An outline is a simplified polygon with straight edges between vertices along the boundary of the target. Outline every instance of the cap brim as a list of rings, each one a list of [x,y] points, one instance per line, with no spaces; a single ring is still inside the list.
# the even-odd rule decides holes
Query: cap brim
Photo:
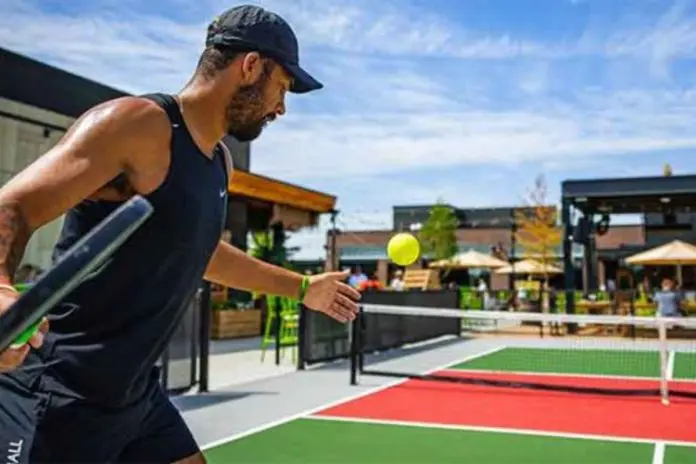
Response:
[[[283,66],[294,79],[293,85],[290,90],[293,93],[305,93],[320,89],[324,87],[323,84],[318,81],[298,65],[284,63]]]

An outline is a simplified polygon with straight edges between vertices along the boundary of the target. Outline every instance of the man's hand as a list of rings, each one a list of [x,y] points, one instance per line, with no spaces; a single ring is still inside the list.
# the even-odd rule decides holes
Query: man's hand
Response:
[[[313,310],[324,313],[340,322],[344,323],[355,319],[358,309],[358,302],[361,297],[360,292],[343,282],[349,275],[349,271],[343,272],[332,272],[311,276],[309,285],[303,301],[304,305]]]
[[[28,343],[17,348],[9,348],[0,354],[0,373],[12,371],[21,365],[24,361],[29,352],[30,346],[34,348],[39,348],[43,343],[44,335],[48,330],[49,323],[45,318],[40,325],[36,333],[30,338]],[[0,290],[0,314],[9,308],[20,295],[4,290]]]

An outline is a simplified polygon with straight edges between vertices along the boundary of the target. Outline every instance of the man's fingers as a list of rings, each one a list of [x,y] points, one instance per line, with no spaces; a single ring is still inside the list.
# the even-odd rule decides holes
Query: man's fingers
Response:
[[[337,284],[339,292],[344,295],[356,301],[361,299],[361,293],[356,289],[348,285],[341,282],[338,282]]]
[[[29,346],[25,344],[20,347],[16,348],[9,348],[4,352],[0,356],[0,371],[6,372],[14,369],[22,363],[26,357],[29,351]]]
[[[347,310],[353,314],[357,313],[359,309],[358,303],[339,293],[337,293],[335,298],[336,303]]]
[[[355,319],[356,315],[356,311],[355,311],[350,307],[343,304],[337,300],[332,303],[331,308],[333,312],[339,314],[347,320],[351,320]]]
[[[343,310],[339,308],[341,307],[335,306],[331,307],[329,315],[339,322],[344,323],[348,322],[348,320],[350,320]]]
[[[43,332],[39,329],[34,333],[28,341],[29,345],[34,348],[37,349],[43,344],[44,338],[44,332]]]

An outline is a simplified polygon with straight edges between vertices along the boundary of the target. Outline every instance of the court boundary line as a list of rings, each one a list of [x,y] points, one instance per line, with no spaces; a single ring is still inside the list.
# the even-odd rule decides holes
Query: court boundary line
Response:
[[[519,375],[530,376],[549,376],[589,378],[625,380],[634,380],[649,381],[653,380],[659,383],[660,379],[659,377],[641,377],[635,376],[591,374],[564,372],[545,372],[501,370],[485,369],[472,369],[450,368],[448,369],[443,369],[443,372],[466,372],[486,374],[486,373]]]
[[[696,442],[687,442],[676,440],[652,439],[633,437],[623,437],[608,435],[600,435],[564,432],[555,432],[532,429],[524,429],[468,425],[433,423],[428,422],[376,419],[326,415],[318,415],[314,414],[303,419],[368,424],[403,426],[421,428],[483,432],[488,432],[504,434],[512,434],[547,437],[552,438],[566,438],[629,443],[634,443],[656,445],[658,444],[696,448]]]
[[[451,367],[443,369],[439,372],[445,373],[449,372],[456,373],[464,373],[489,374],[487,373],[498,374],[523,375],[528,376],[549,376],[572,377],[597,379],[620,380],[647,381],[651,381],[660,382],[660,377],[645,377],[633,376],[613,375],[591,374],[585,374],[565,372],[545,372],[523,371],[491,370],[493,369],[464,369]],[[668,380],[675,382],[688,384],[692,383],[696,383],[696,379],[690,379],[674,378],[668,375]]]
[[[664,457],[667,443],[663,441],[659,441],[655,443],[653,455],[652,464],[664,464]]]
[[[329,402],[316,407],[310,408],[252,428],[217,440],[212,441],[204,445],[200,446],[200,450],[203,452],[264,431],[287,423],[299,419],[309,417],[323,410],[338,406],[402,384],[407,382],[411,379],[405,378],[392,381],[343,398],[338,400]],[[497,347],[488,349],[457,360],[451,361],[443,365],[425,371],[424,374],[429,374],[460,362],[464,362],[491,354],[498,351],[505,349],[507,345],[502,345]]]

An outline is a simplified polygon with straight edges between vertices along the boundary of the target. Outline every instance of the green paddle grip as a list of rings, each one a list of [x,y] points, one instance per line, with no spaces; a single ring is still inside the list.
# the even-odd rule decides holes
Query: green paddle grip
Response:
[[[37,331],[41,322],[42,321],[38,321],[24,331],[20,334],[12,345],[13,348],[18,348],[26,344],[29,340]]]
[[[13,348],[18,348],[22,346],[27,343],[32,336],[36,333],[41,322],[41,320],[39,320],[20,334],[12,345]],[[15,284],[15,288],[21,293],[27,290],[32,284]]]

